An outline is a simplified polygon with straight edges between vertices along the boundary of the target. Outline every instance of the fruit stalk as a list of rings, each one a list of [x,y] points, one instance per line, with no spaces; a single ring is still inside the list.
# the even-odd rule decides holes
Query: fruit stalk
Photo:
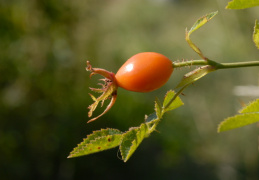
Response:
[[[187,60],[189,61],[179,62],[173,62],[173,67],[176,68],[188,66],[197,65],[210,65],[215,67],[215,70],[220,69],[238,68],[244,67],[248,67],[259,66],[259,61],[254,61],[242,62],[224,63],[220,63],[210,60]]]

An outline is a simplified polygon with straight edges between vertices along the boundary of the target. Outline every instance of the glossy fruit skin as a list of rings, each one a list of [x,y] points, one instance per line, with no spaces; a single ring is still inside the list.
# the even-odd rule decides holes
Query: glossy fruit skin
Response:
[[[121,67],[118,71],[115,76],[118,86],[125,89],[130,91],[141,92],[149,92],[157,89],[164,85],[168,80],[173,72],[173,68],[172,61],[165,56],[161,54],[153,52],[143,52],[135,55],[128,59]]]

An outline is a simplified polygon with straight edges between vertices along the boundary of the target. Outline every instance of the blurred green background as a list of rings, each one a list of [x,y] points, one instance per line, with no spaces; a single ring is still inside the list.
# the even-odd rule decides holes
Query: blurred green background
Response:
[[[151,51],[162,53],[173,60],[190,59],[199,59],[184,40],[185,28],[190,28],[199,17],[219,9],[219,14],[210,22],[193,34],[191,38],[202,50],[206,56],[219,62],[233,62],[259,59],[259,52],[254,45],[251,38],[255,19],[259,17],[258,8],[242,10],[226,10],[227,1],[223,0],[208,1],[204,0],[108,0],[104,1],[96,0],[0,0],[0,155],[0,180],[21,179],[54,179],[58,180],[85,179],[185,179],[236,180],[259,180],[258,137],[258,128],[255,124],[235,130],[219,134],[217,132],[217,126],[223,119],[236,113],[242,104],[256,97],[239,97],[232,93],[235,86],[244,85],[258,85],[258,67],[218,71],[207,76],[188,88],[182,98],[186,105],[167,114],[158,127],[158,131],[145,140],[126,164],[117,157],[118,148],[91,155],[67,160],[68,153],[89,134],[94,130],[109,127],[125,131],[130,127],[139,125],[144,119],[144,115],[152,113],[155,97],[162,99],[167,90],[174,88],[184,74],[188,72],[189,68],[177,69],[168,83],[162,88],[150,93],[135,93],[119,89],[117,103],[107,114],[93,123],[87,124],[87,106],[93,102],[88,95],[90,91],[88,87],[96,87],[97,76],[89,80],[89,72],[85,72],[86,60],[90,60],[93,67],[100,67],[115,72],[130,57],[138,52]],[[94,113],[99,114],[101,109]]]

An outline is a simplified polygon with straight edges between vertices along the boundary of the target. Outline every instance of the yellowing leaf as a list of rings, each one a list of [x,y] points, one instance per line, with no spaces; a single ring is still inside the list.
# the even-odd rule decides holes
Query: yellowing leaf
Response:
[[[240,113],[242,113],[232,117],[230,117],[226,119],[222,122],[219,124],[218,131],[219,132],[225,131],[237,128],[251,124],[257,122],[259,122],[259,99],[256,100],[252,102],[241,110]]]
[[[248,105],[241,110],[240,113],[248,113],[255,112],[259,112],[259,99],[255,99],[257,100],[253,101]]]
[[[218,128],[218,132],[221,132],[237,128],[245,126],[259,121],[259,112],[255,113],[251,113],[239,114],[235,116],[231,117],[230,117],[226,119],[222,122],[220,124]]]
[[[259,24],[257,19],[255,22],[255,23],[253,35],[253,40],[257,48],[259,49]]]
[[[229,2],[227,6],[225,7],[228,9],[242,9],[249,8],[257,6],[259,6],[259,0],[234,0],[230,2]]]

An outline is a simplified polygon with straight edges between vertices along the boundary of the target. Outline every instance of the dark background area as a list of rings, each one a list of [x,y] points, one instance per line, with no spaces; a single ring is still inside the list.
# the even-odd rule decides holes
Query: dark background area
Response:
[[[86,60],[90,60],[92,65],[115,72],[127,59],[138,52],[151,51],[162,53],[174,61],[184,59],[200,59],[184,40],[186,26],[190,28],[198,18],[208,13],[219,10],[219,14],[210,22],[193,34],[191,38],[202,50],[207,57],[218,62],[232,62],[258,60],[259,54],[251,39],[255,19],[259,17],[258,7],[244,10],[226,10],[227,1],[221,0],[208,1],[174,0],[109,0],[105,1],[93,0],[36,0],[0,0],[0,155],[0,180],[21,179],[53,179],[57,180],[86,179],[184,179],[237,180],[257,180],[259,176],[258,141],[258,128],[255,124],[235,130],[218,134],[217,126],[224,118],[236,114],[242,104],[259,97],[238,96],[232,92],[236,86],[258,85],[258,67],[250,68],[223,70],[210,74],[188,88],[182,98],[185,105],[166,115],[158,127],[158,132],[154,133],[141,144],[129,161],[125,163],[118,158],[118,148],[78,158],[66,159],[70,152],[84,138],[94,130],[110,127],[124,131],[143,122],[145,114],[153,113],[155,96],[162,99],[167,90],[174,88],[184,74],[191,70],[187,68],[175,70],[169,82],[162,88],[150,93],[136,93],[119,89],[117,102],[111,110],[97,121],[87,124],[87,106],[93,102],[87,93],[91,92],[88,87],[96,87],[97,76],[89,80],[89,72],[85,72]],[[99,114],[103,109],[98,109],[95,114]]]

